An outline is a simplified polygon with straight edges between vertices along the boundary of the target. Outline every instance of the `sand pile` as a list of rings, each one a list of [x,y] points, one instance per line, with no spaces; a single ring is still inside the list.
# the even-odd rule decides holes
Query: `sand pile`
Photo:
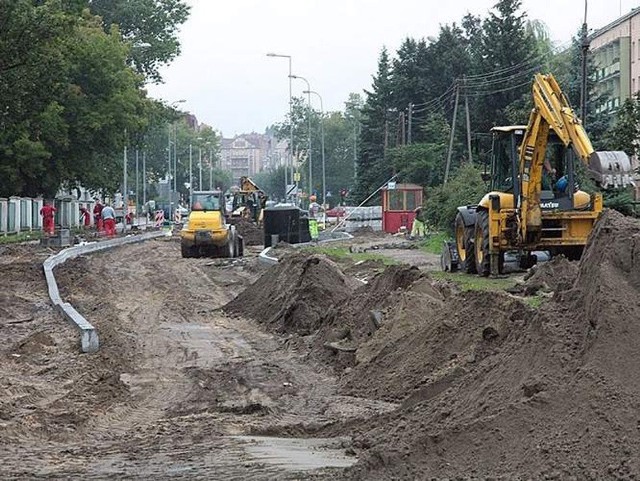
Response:
[[[330,307],[344,302],[351,294],[356,282],[344,276],[336,264],[322,255],[312,255],[298,254],[286,258],[263,274],[256,282],[223,308],[225,312],[255,319],[264,324],[271,330],[282,333],[295,333],[301,335],[309,335],[317,330]]]
[[[546,292],[559,292],[570,289],[573,285],[578,274],[578,262],[569,260],[565,257],[560,255],[547,262],[534,266],[529,270],[525,276],[525,282],[521,285],[515,287],[511,291],[518,292],[527,295],[536,295],[539,291]]]
[[[360,286],[346,302],[340,303],[334,303],[332,308],[327,313],[314,340],[312,349],[315,355],[333,363],[338,367],[345,367],[353,365],[355,359],[353,354],[358,347],[369,340],[379,327],[385,324],[385,320],[394,315],[394,310],[401,298],[401,294],[405,291],[415,282],[423,276],[419,268],[403,265],[389,266],[381,273],[374,276],[369,283]]]
[[[260,245],[264,245],[264,234],[262,229],[252,222],[243,218],[233,218],[232,222],[235,226],[238,232],[243,238],[246,246]]]
[[[479,292],[453,295],[441,308],[434,304],[423,309],[422,302],[408,299],[403,309],[398,310],[398,319],[410,328],[387,345],[378,338],[379,349],[373,351],[345,380],[348,391],[404,400],[400,410],[344,430],[355,435],[355,446],[363,450],[360,462],[348,472],[355,479],[552,479],[565,480],[638,479],[640,475],[640,378],[637,374],[640,357],[640,222],[613,212],[605,212],[594,231],[580,265],[574,287],[555,296],[536,311],[505,295]],[[385,334],[382,328],[374,337]]]

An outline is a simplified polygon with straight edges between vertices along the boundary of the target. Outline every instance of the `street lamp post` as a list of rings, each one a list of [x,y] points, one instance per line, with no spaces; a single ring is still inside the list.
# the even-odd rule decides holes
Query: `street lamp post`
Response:
[[[199,190],[204,190],[202,186],[202,149],[200,145],[199,147]]]
[[[173,194],[171,182],[171,163],[171,144],[172,146],[171,137],[171,128],[169,128],[168,137],[168,176],[167,178],[168,182],[169,204],[169,222],[171,222],[174,216],[173,209]],[[174,122],[174,140],[173,144],[175,149],[175,157],[176,159],[174,171],[174,191],[175,189],[175,181],[177,181],[177,130]],[[170,104],[171,108],[175,109],[177,104],[186,102],[185,98],[175,101]]]
[[[312,178],[313,178],[312,169],[312,157],[311,134],[311,90],[310,85],[307,79],[300,76],[292,75],[291,77],[295,79],[299,79],[304,81],[307,85],[308,103],[308,114],[307,112],[308,120],[308,162],[309,166],[308,187],[309,195],[311,195],[313,187]]]
[[[290,55],[286,55],[273,53],[267,53],[267,56],[272,57],[288,58],[289,64],[289,103],[290,125],[290,137],[289,156],[288,163],[291,168],[291,180],[293,177],[293,126],[292,101],[292,58]],[[288,183],[287,172],[287,165],[285,165],[285,199],[286,197]]]
[[[212,149],[211,143],[210,141],[205,144],[209,145],[209,190],[212,191],[213,189],[213,181],[212,183],[213,170]]]
[[[322,165],[322,182],[323,198],[322,196],[323,204],[323,211],[326,211],[326,173],[325,150],[324,125],[324,116],[323,101],[321,95],[315,91],[309,90],[302,93],[311,93],[315,95],[319,98],[320,102],[321,118],[321,143]]]
[[[189,209],[190,207],[193,203],[193,187],[192,182],[193,184],[192,173],[192,146],[190,142],[189,147]]]

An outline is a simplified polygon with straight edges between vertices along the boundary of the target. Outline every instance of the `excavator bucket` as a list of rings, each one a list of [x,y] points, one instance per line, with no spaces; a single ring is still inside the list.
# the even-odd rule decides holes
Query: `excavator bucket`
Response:
[[[601,151],[592,153],[589,160],[589,171],[593,179],[598,183],[600,187],[605,189],[614,188],[623,188],[635,184],[633,177],[633,171],[630,160],[626,153],[621,151]]]

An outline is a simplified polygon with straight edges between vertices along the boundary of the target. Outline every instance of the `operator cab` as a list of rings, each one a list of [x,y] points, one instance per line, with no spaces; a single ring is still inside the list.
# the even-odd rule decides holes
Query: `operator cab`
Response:
[[[551,172],[543,165],[542,188],[540,195],[541,201],[540,205],[543,210],[573,210],[573,197],[574,189],[568,187],[575,185],[574,154],[572,150],[566,148],[554,132],[550,130],[546,148],[545,163]],[[520,196],[520,184],[513,181],[518,176],[519,160],[519,151],[526,129],[526,125],[515,126],[495,127],[491,130],[492,134],[492,144],[490,190],[502,192],[513,193],[516,199]]]
[[[221,200],[222,194],[220,191],[208,191],[206,192],[195,192],[192,194],[191,209],[193,211],[199,211],[203,212],[212,211],[222,211],[223,209]]]

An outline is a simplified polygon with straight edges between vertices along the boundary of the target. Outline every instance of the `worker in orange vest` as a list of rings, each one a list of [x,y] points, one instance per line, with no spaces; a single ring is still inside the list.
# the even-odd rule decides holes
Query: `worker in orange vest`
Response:
[[[46,234],[50,235],[54,235],[54,217],[56,210],[48,201],[44,201],[44,204],[40,211],[40,215],[42,216],[43,220],[43,230]]]

